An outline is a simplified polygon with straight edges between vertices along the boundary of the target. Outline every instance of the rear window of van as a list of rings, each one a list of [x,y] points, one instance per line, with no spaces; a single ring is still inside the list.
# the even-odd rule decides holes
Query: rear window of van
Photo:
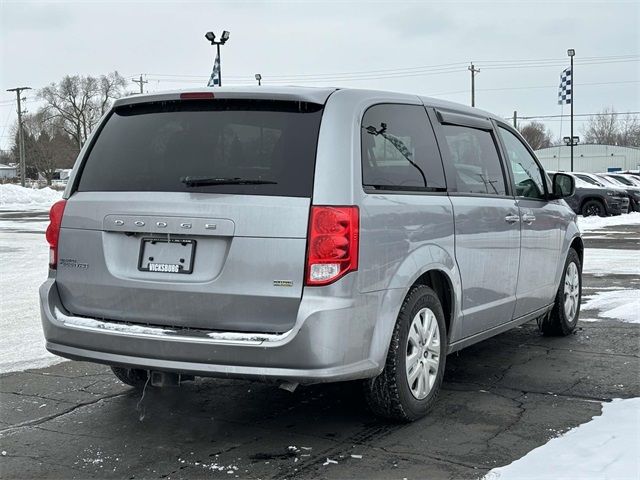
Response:
[[[131,191],[196,192],[305,197],[311,197],[317,142],[323,106],[305,102],[215,99],[170,101],[120,106],[115,109],[99,132],[84,161],[77,186],[77,191]]]

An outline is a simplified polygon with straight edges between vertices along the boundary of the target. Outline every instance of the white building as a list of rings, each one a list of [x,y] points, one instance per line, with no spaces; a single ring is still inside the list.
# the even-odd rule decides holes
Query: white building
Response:
[[[18,176],[17,171],[17,167],[15,166],[11,166],[4,164],[0,164],[0,179],[12,179],[17,177]]]
[[[640,148],[593,144],[574,145],[574,171],[579,171],[592,173],[609,171],[614,169],[629,170],[640,170]],[[570,171],[570,146],[563,145],[545,148],[536,151],[536,155],[545,169],[553,171]]]

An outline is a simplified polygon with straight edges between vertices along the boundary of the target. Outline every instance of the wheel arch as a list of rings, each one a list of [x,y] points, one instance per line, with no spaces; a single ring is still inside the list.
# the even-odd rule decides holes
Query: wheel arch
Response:
[[[433,289],[440,300],[444,312],[448,343],[455,341],[458,324],[459,307],[458,302],[461,297],[461,286],[457,269],[453,261],[450,267],[441,263],[428,265],[411,276],[405,287],[388,288],[381,298],[380,313],[375,327],[374,338],[371,347],[370,357],[379,365],[381,371],[384,366],[388,352],[393,332],[401,307],[412,288],[418,285],[424,285]]]
[[[570,247],[576,251],[579,257],[580,261],[580,267],[582,268],[584,256],[584,243],[581,237],[575,237],[571,242]]]

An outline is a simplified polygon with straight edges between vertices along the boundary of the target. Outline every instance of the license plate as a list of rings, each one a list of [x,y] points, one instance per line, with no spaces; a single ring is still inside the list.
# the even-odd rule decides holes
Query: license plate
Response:
[[[141,242],[140,255],[138,265],[138,270],[159,273],[169,273],[188,274],[192,273],[195,253],[196,241],[192,239],[160,238],[143,238]]]

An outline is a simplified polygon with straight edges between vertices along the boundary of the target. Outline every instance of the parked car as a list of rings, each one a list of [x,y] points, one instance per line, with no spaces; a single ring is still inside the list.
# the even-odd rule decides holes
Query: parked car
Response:
[[[447,355],[536,318],[545,335],[568,335],[575,329],[580,309],[583,244],[574,213],[563,199],[573,195],[574,177],[560,173],[549,178],[520,134],[496,115],[464,106],[420,96],[375,91],[263,87],[205,89],[133,96],[117,99],[81,151],[62,201],[52,206],[47,236],[50,247],[50,275],[40,290],[42,318],[48,351],[64,357],[108,364],[120,380],[135,387],[173,385],[193,376],[236,377],[282,382],[287,388],[310,383],[361,380],[368,403],[377,415],[409,421],[427,414],[440,390]]]
[[[587,177],[592,180],[596,182],[605,188],[612,189],[617,192],[618,196],[624,199],[621,206],[622,213],[625,214],[629,212],[631,203],[631,197],[625,186],[614,180],[606,177],[601,174],[593,173],[585,173],[581,172],[577,174],[582,176],[582,178]]]
[[[600,177],[594,173],[576,172],[576,177],[588,183],[614,192],[613,197],[619,200],[620,204],[620,213],[629,213],[629,206],[631,202],[629,195],[625,189],[615,184],[609,180]]]
[[[596,174],[601,178],[619,187],[624,189],[627,193],[630,202],[629,207],[629,211],[633,211],[640,212],[640,180],[637,180],[636,177],[630,175],[609,173]]]
[[[587,182],[575,174],[564,172],[573,178],[575,187],[574,194],[569,197],[565,198],[565,200],[575,213],[585,216],[601,216],[620,215],[622,212],[622,203],[626,200],[626,197],[622,197],[612,189],[608,189],[593,181]],[[551,176],[557,172],[549,171]]]

